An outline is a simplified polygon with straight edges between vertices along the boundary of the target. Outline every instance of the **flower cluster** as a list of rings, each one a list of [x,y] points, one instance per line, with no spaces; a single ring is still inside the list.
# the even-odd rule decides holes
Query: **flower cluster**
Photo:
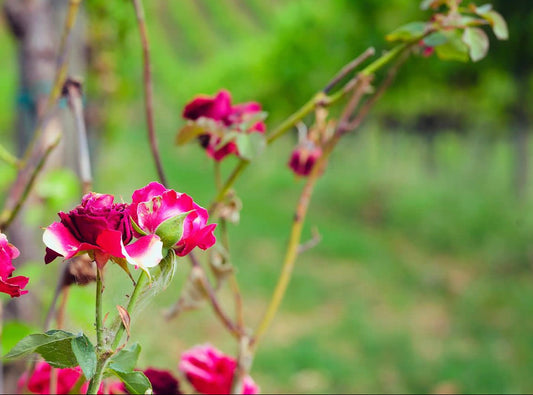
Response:
[[[30,377],[26,371],[20,378],[17,383],[17,389],[18,393],[24,393],[28,391],[35,394],[51,394],[51,384],[52,368],[47,362],[41,361],[35,367]],[[56,369],[55,375],[56,381],[54,384],[56,394],[69,394],[79,383],[79,389],[80,393],[86,393],[88,386],[88,382],[84,380],[80,382],[82,378],[82,371],[79,366],[74,368],[68,368]],[[108,393],[104,389],[104,384],[102,384],[99,389],[98,394]]]
[[[47,362],[41,361],[36,366],[30,376],[25,372],[19,379],[17,383],[17,393],[24,393],[27,391],[34,394],[51,394],[51,386],[52,368]],[[80,367],[66,368],[57,369],[54,376],[56,380],[54,384],[56,391],[53,393],[60,394],[67,394],[76,392],[81,394],[85,394],[88,388],[88,382],[84,378]],[[181,394],[179,387],[179,381],[168,371],[150,367],[143,372],[150,382],[152,386],[152,394],[165,394],[174,395]],[[129,394],[124,384],[117,380],[106,379],[99,387],[98,394]]]
[[[67,259],[86,252],[95,260],[101,270],[110,258],[124,267],[124,261],[143,269],[157,266],[168,249],[174,249],[177,255],[184,256],[197,247],[205,250],[213,245],[216,240],[213,234],[216,224],[207,225],[208,215],[207,211],[198,205],[187,195],[168,189],[155,181],[134,192],[132,196],[132,203],[115,203],[113,195],[90,193],[84,196],[80,205],[67,213],[59,212],[60,222],[55,222],[45,229],[43,240],[47,248],[44,262],[49,263],[60,255]]]
[[[233,105],[231,103],[231,95],[227,90],[222,90],[213,97],[205,95],[200,95],[195,98],[185,106],[182,116],[186,119],[192,121],[198,121],[204,119],[211,121],[211,127],[200,126],[203,127],[198,137],[199,142],[206,151],[208,155],[218,161],[231,154],[239,155],[239,148],[230,134],[237,135],[240,133],[264,133],[266,129],[265,124],[260,120],[262,112],[261,105],[255,102],[251,102]]]
[[[12,263],[12,260],[19,256],[19,251],[15,246],[8,242],[7,237],[2,233],[0,233],[0,292],[5,293],[12,297],[18,297],[29,292],[23,288],[27,285],[29,279],[28,277],[20,276],[12,277],[12,274],[15,269]]]
[[[187,379],[197,392],[203,394],[230,394],[232,383],[237,366],[237,361],[208,344],[196,346],[183,353],[180,361],[179,368],[184,374]],[[256,394],[260,391],[258,387],[250,376],[246,376],[243,381],[242,394]]]

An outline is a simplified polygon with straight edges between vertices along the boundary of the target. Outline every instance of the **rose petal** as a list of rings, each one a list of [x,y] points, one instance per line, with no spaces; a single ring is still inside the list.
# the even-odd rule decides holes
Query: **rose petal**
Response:
[[[162,254],[163,243],[157,235],[149,235],[139,238],[138,240],[124,248],[123,252],[128,262],[136,267],[147,268],[157,266],[163,257]]]
[[[58,222],[53,222],[50,226],[46,228],[43,237],[44,244],[50,249],[67,259],[73,257],[79,251],[80,243],[62,223]]]

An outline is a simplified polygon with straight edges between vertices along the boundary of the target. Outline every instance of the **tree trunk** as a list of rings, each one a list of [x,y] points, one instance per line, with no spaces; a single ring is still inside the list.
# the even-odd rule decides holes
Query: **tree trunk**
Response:
[[[23,154],[32,139],[34,131],[46,108],[49,94],[55,78],[59,38],[61,34],[68,5],[68,0],[5,0],[3,10],[17,44],[19,66],[18,103],[14,134],[19,157]],[[42,241],[42,230],[37,226],[28,224],[28,212],[25,208],[39,203],[39,198],[36,193],[32,192],[19,214],[8,230],[8,238],[20,251],[20,257],[14,262],[18,265],[31,262],[43,266],[44,248]],[[21,298],[14,299],[7,303],[4,313],[4,320],[15,319],[33,323],[40,326],[46,308],[33,292]],[[78,20],[73,36],[72,49],[69,58],[69,73],[78,76],[83,74],[85,61],[82,23]],[[74,131],[72,118],[67,109],[56,108],[48,116],[42,132],[45,140],[47,135],[54,134],[61,130]],[[73,163],[74,155],[65,155],[65,148],[72,147],[71,133],[63,133],[61,143],[50,156],[40,176],[48,170],[62,166],[75,167]],[[16,393],[16,382],[26,364],[10,363],[4,370],[4,388],[0,389],[0,393]],[[37,282],[38,278],[29,281]],[[69,158],[69,164],[64,159]]]

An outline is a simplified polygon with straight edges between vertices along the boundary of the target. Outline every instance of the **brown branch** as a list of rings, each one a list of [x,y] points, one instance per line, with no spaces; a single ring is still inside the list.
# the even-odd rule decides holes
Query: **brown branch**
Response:
[[[146,26],[144,9],[141,0],[132,0],[135,9],[142,46],[143,60],[143,76],[145,96],[145,110],[149,141],[152,154],[156,167],[159,179],[163,185],[167,185],[166,178],[163,169],[157,143],[153,112],[153,86],[151,74],[150,48]]]
[[[329,93],[333,87],[339,83],[343,78],[356,68],[367,59],[375,54],[375,50],[372,46],[352,61],[343,67],[333,78],[326,86],[323,90],[324,93]]]
[[[244,335],[243,330],[236,325],[223,310],[219,302],[212,286],[205,274],[205,272],[194,254],[190,253],[188,255],[190,259],[193,270],[197,270],[201,275],[201,284],[206,294],[215,313],[220,320],[228,330],[235,338],[239,339]]]

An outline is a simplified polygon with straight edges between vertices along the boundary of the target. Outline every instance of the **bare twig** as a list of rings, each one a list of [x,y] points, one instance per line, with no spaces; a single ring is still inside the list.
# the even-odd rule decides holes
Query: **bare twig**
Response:
[[[369,112],[376,102],[383,94],[386,90],[393,82],[399,68],[406,60],[409,54],[408,52],[404,52],[404,53],[389,70],[385,79],[377,90],[363,105],[357,115],[347,126],[346,131],[354,130],[354,129],[358,128],[362,121],[365,119]]]
[[[365,61],[367,59],[375,54],[375,50],[372,46],[356,58],[342,68],[326,86],[323,90],[324,93],[328,94],[334,86],[338,84],[343,78]]]
[[[313,248],[317,245],[319,244],[322,239],[321,235],[319,234],[318,230],[315,226],[312,230],[312,238],[306,242],[302,244],[299,245],[297,253],[301,254],[306,251]]]
[[[193,270],[201,271],[202,275],[201,278],[201,282],[205,292],[216,315],[228,330],[233,336],[239,339],[243,334],[242,329],[237,326],[229,317],[223,310],[211,285],[205,274],[204,270],[193,253],[191,253],[187,256],[189,256]]]
[[[132,0],[135,10],[141,39],[143,56],[143,76],[145,96],[145,108],[148,133],[149,140],[152,154],[156,167],[159,179],[162,184],[166,185],[166,178],[163,169],[157,144],[153,112],[153,86],[151,74],[150,48],[146,26],[144,8],[141,0]]]
[[[60,140],[60,136],[57,136],[55,140],[48,145],[40,159],[29,176],[29,178],[25,184],[21,185],[22,190],[19,194],[19,199],[14,201],[14,205],[11,209],[8,205],[4,210],[0,216],[0,228],[5,231],[9,226],[17,215],[28,196],[35,182],[37,177],[49,156],[53,150],[58,144]],[[11,193],[9,198],[12,198]]]
[[[82,86],[80,82],[73,79],[68,79],[65,83],[63,92],[67,97],[69,105],[75,119],[77,135],[78,151],[78,159],[80,176],[82,183],[82,194],[84,195],[90,192],[92,187],[92,178],[90,156],[83,110],[82,90]]]

